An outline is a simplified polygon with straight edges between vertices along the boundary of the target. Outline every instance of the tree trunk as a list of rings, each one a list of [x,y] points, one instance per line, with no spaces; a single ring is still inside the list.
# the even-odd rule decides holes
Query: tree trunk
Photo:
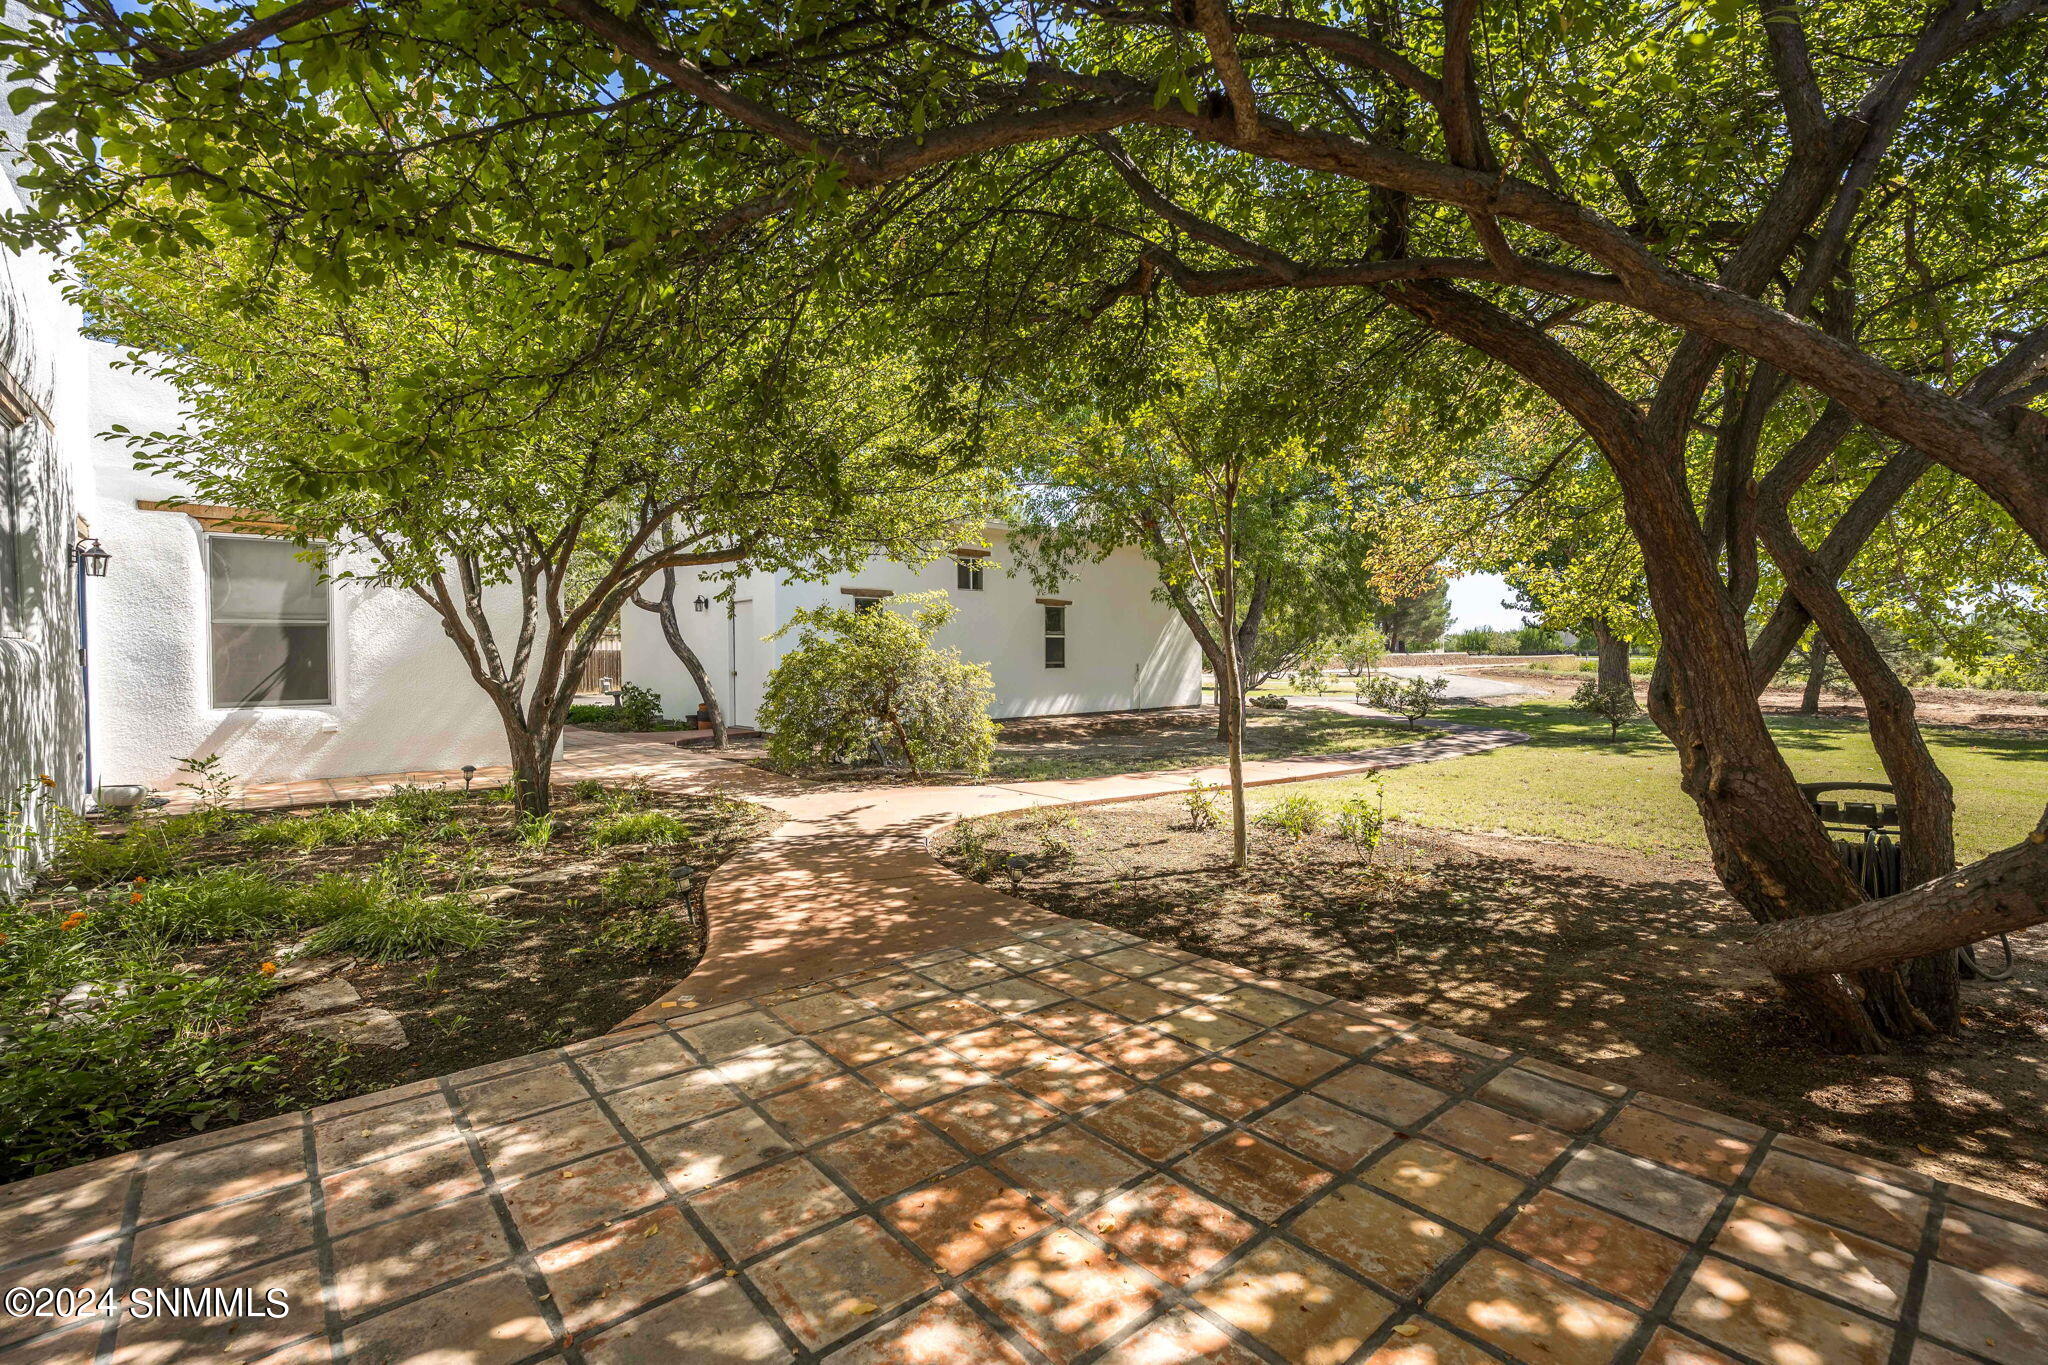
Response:
[[[1241,657],[1237,648],[1238,632],[1227,628],[1222,632],[1227,678],[1219,677],[1219,700],[1225,728],[1224,736],[1231,794],[1232,822],[1232,867],[1241,870],[1248,866],[1248,825],[1243,770],[1243,739],[1245,707]],[[1236,586],[1233,559],[1233,539],[1227,532],[1224,538],[1221,595],[1225,622],[1236,619]]]
[[[516,805],[524,815],[545,816],[551,807],[551,777],[554,745],[560,734],[559,726],[544,734],[536,734],[522,726],[507,724],[507,735]]]
[[[1816,630],[1808,651],[1807,666],[1807,676],[1799,710],[1802,715],[1817,715],[1824,682],[1828,652],[1827,640],[1824,632]]]
[[[1622,686],[1633,687],[1630,665],[1630,647],[1628,642],[1613,635],[1605,618],[1596,618],[1590,623],[1597,647],[1597,665],[1596,682],[1599,687]]]
[[[658,598],[652,601],[635,594],[634,605],[657,614],[667,645],[685,668],[698,690],[711,724],[712,748],[719,750],[728,748],[728,728],[722,706],[703,663],[681,632],[675,609],[676,570],[666,568],[663,572],[663,590]]]

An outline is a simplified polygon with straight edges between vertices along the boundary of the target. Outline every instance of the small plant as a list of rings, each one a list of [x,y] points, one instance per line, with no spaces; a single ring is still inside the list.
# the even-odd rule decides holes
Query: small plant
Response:
[[[606,794],[606,787],[600,780],[590,778],[576,780],[570,788],[571,794],[575,799],[582,801],[601,800]]]
[[[685,921],[668,911],[656,908],[647,908],[610,916],[601,923],[591,940],[592,949],[609,955],[646,960],[672,955],[683,950],[689,942],[689,927]]]
[[[301,911],[298,897],[261,874],[237,868],[219,868],[192,875],[132,884],[125,906],[117,907],[118,920],[124,931],[165,943],[218,942],[297,924]]]
[[[461,799],[461,794],[452,791],[402,783],[377,803],[378,807],[410,823],[422,825],[433,824],[443,819]]]
[[[505,921],[458,895],[432,895],[378,886],[373,895],[321,925],[307,940],[307,952],[316,954],[345,952],[380,961],[422,956],[444,949],[476,949],[503,932]]]
[[[358,843],[401,836],[411,828],[410,819],[380,802],[369,806],[327,809],[305,816],[286,816],[253,824],[242,830],[239,837],[242,843],[257,847],[289,847],[305,851],[336,844]]]
[[[630,730],[640,731],[653,729],[662,719],[662,703],[658,693],[630,682],[622,684],[616,697],[616,718]]]
[[[1078,860],[1073,846],[1066,839],[1055,833],[1048,832],[1041,837],[1038,858],[1039,862],[1049,868],[1063,868],[1072,866]]]
[[[1335,814],[1334,834],[1350,844],[1356,853],[1369,856],[1378,848],[1383,839],[1385,823],[1383,791],[1375,780],[1375,792],[1369,796],[1361,792],[1347,798],[1339,804]]]
[[[1004,856],[990,844],[985,828],[977,822],[965,822],[956,827],[947,851],[965,868],[965,875],[976,882],[985,882],[1000,868]]]
[[[1617,736],[1621,725],[1633,719],[1640,711],[1632,685],[1622,683],[1600,684],[1595,680],[1588,679],[1575,691],[1572,702],[1575,709],[1587,711],[1607,721],[1610,726],[1610,738]]]
[[[156,878],[168,874],[191,850],[193,837],[165,827],[164,822],[135,821],[119,832],[102,835],[81,816],[59,807],[56,813],[56,866],[59,876],[82,885],[98,885],[113,881],[131,881],[136,877]]]
[[[667,867],[652,863],[625,863],[611,870],[600,880],[600,893],[605,907],[616,910],[639,910],[653,907],[674,899],[678,888]]]
[[[177,786],[192,793],[195,807],[201,811],[220,808],[233,797],[236,781],[235,776],[227,771],[224,762],[216,752],[202,757],[193,756],[177,760],[177,770],[185,779],[178,782]]]
[[[1188,816],[1188,827],[1196,832],[1214,829],[1220,823],[1221,813],[1217,795],[1221,788],[1205,782],[1197,775],[1192,779],[1188,790],[1183,797],[1183,804]]]
[[[1289,709],[1289,700],[1287,696],[1278,694],[1256,694],[1248,697],[1248,705],[1259,709],[1276,710]]]
[[[547,848],[551,842],[555,829],[554,815],[522,815],[514,826],[514,838],[525,848],[539,850]]]
[[[1328,821],[1329,811],[1323,800],[1303,794],[1293,794],[1275,801],[1255,817],[1255,823],[1297,840],[1320,831]]]
[[[623,845],[668,845],[681,842],[691,835],[691,829],[671,814],[659,811],[630,811],[607,814],[592,823],[589,836],[591,847],[600,848]]]

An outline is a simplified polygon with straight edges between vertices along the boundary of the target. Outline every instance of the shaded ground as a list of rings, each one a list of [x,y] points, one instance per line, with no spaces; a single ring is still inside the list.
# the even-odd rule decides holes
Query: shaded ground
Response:
[[[1227,833],[1188,831],[1180,798],[998,817],[962,826],[1031,861],[1019,893],[1038,904],[1513,1047],[1560,1055],[1615,1079],[1940,1175],[2048,1201],[2048,930],[2017,943],[2020,967],[2011,983],[1967,987],[1967,1034],[1876,1059],[1816,1055],[1766,979],[1747,964],[1738,945],[1747,922],[1697,864],[1606,848],[1476,836],[1396,825],[1376,858],[1361,862],[1338,840],[1313,836],[1298,844],[1260,832],[1253,870],[1239,878],[1227,871]]]
[[[773,822],[767,811],[742,802],[582,784],[556,789],[551,839],[538,848],[517,838],[517,811],[496,792],[465,799],[455,792],[430,823],[395,835],[301,849],[249,846],[250,831],[324,819],[339,806],[239,817],[226,832],[205,836],[163,881],[207,869],[230,868],[258,873],[280,887],[280,896],[330,874],[354,880],[396,879],[408,890],[470,898],[504,920],[503,931],[473,950],[443,944],[422,955],[381,962],[345,951],[334,957],[353,961],[338,977],[360,994],[362,1006],[393,1013],[408,1037],[405,1047],[345,1047],[290,1031],[268,1005],[230,1038],[237,1061],[275,1056],[275,1071],[258,1085],[222,1094],[214,1121],[245,1121],[465,1069],[606,1033],[695,966],[704,948],[703,886],[717,865]],[[242,980],[269,962],[284,964],[276,985],[290,978],[293,945],[307,930],[301,923],[222,941],[168,945],[166,962],[177,970]],[[661,813],[675,817],[684,832],[672,841],[592,845],[593,826],[619,814]],[[643,896],[637,906],[617,906],[604,887],[607,875],[626,865],[651,865],[665,870],[667,895]],[[668,943],[598,938],[605,923],[634,910],[681,920],[684,932]],[[115,915],[124,895],[66,889],[30,898],[29,913]],[[130,1137],[123,1145],[147,1145],[183,1135],[190,1128],[175,1121]],[[72,1159],[88,1160],[105,1152],[82,1140]]]
[[[1216,736],[1216,712],[1205,706],[1088,715],[1040,717],[1001,721],[991,772],[982,781],[994,782],[1080,778],[1214,765],[1223,761],[1223,746]],[[1302,709],[1283,711],[1252,710],[1248,716],[1245,751],[1248,758],[1335,754],[1368,750],[1409,742],[1419,736],[1400,722]],[[806,778],[837,784],[931,783],[975,780],[948,774],[915,776],[878,765],[805,773]],[[765,739],[756,735],[736,739],[722,755],[765,768]]]

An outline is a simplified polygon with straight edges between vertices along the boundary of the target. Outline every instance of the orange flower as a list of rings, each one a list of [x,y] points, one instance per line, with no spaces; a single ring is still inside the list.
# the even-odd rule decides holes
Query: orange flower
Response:
[[[132,905],[138,905],[144,902],[144,895],[139,891],[131,894],[128,901]]]
[[[38,781],[44,786],[50,788],[55,788],[58,784],[56,780],[51,776],[47,774],[38,774]]]
[[[83,911],[74,911],[59,925],[60,931],[70,931],[78,927],[86,921],[88,915]]]
[[[137,876],[132,880],[131,885],[139,887],[146,883],[147,878],[143,876]]]
[[[276,962],[266,961],[258,969],[260,974],[267,977],[275,975],[278,969]]]

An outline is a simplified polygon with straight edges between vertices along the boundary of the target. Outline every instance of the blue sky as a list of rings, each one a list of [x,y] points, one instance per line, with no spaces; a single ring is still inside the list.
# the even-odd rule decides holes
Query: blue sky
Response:
[[[1489,574],[1477,574],[1450,579],[1451,630],[1481,627],[1513,630],[1527,622],[1525,614],[1507,609],[1501,604],[1513,595],[1502,576]]]

